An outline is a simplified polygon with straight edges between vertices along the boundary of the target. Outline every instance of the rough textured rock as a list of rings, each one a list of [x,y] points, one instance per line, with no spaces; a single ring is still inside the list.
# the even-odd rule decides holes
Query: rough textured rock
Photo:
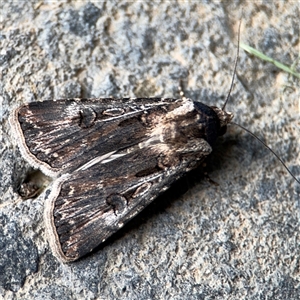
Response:
[[[0,183],[0,296],[5,299],[299,299],[300,289],[299,254],[300,187],[287,173],[275,157],[248,134],[233,125],[219,142],[214,154],[208,161],[210,178],[219,184],[213,184],[204,179],[201,170],[194,171],[178,183],[90,256],[71,264],[62,264],[53,257],[46,240],[43,218],[43,205],[47,192],[34,199],[21,200],[16,191],[30,168],[22,158],[10,134],[7,120],[10,110],[27,101],[67,97],[140,96],[180,97],[177,90],[179,79],[185,79],[186,96],[210,105],[221,106],[229,88],[235,58],[238,22],[242,19],[241,40],[286,65],[295,63],[299,54],[299,1],[201,3],[173,2],[152,3],[116,1],[112,2],[35,2],[11,1],[4,4],[1,11],[1,115],[2,125]],[[227,109],[235,113],[235,121],[249,129],[267,142],[291,168],[294,174],[300,178],[299,81],[270,64],[253,57],[241,50],[236,83]],[[298,62],[294,67],[300,71]]]

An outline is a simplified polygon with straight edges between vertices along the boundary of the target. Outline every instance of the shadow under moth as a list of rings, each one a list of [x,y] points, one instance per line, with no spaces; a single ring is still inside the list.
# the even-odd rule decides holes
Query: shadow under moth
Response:
[[[45,203],[45,221],[50,245],[55,256],[65,262],[74,261],[90,252],[136,215],[155,198],[164,191],[176,180],[188,171],[197,167],[210,154],[216,138],[225,133],[227,124],[231,122],[234,115],[216,107],[210,107],[190,99],[142,98],[124,98],[120,99],[102,98],[100,99],[65,99],[53,101],[33,102],[22,106],[13,111],[10,118],[12,128],[22,154],[33,167],[38,168],[48,176],[54,177],[51,192]]]

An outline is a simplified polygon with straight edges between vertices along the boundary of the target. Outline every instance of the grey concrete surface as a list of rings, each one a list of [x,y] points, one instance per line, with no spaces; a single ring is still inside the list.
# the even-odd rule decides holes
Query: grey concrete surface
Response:
[[[154,96],[179,97],[177,89],[180,79],[184,79],[186,96],[209,105],[221,106],[229,89],[236,50],[238,24],[242,18],[241,41],[288,65],[294,64],[299,73],[299,1],[242,1],[212,2],[192,1],[140,2],[112,1],[108,2],[66,1],[8,1],[1,5],[1,74],[0,89],[2,130],[0,179],[0,299],[299,299],[300,291],[299,227],[300,207],[300,187],[284,169],[277,159],[259,143],[236,126],[230,126],[226,135],[219,140],[214,154],[207,161],[209,180],[203,176],[204,169],[196,170],[180,181],[113,237],[90,255],[74,263],[64,265],[53,257],[46,238],[43,217],[43,206],[48,190],[35,199],[22,200],[16,190],[30,169],[12,139],[7,118],[12,109],[25,102],[71,97],[103,97]],[[227,110],[234,112],[236,122],[246,127],[261,138],[280,155],[296,176],[300,177],[300,105],[299,80],[241,50],[235,85]]]

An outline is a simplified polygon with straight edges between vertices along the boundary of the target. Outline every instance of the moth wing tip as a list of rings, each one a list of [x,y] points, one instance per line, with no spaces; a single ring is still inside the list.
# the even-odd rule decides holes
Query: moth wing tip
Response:
[[[56,228],[54,221],[54,217],[53,213],[55,202],[60,192],[60,188],[63,183],[71,174],[64,174],[58,179],[52,185],[50,194],[46,200],[44,210],[44,215],[45,229],[48,242],[54,256],[60,261],[66,263],[74,261],[80,257],[70,257],[66,256],[62,249],[58,234]]]

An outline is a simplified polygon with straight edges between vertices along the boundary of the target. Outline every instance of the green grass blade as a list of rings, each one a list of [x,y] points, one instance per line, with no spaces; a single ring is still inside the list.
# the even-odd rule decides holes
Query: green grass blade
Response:
[[[291,74],[296,77],[300,79],[300,74],[294,71],[292,68],[285,65],[265,55],[259,51],[241,42],[240,45],[240,47],[249,53],[265,61],[269,62],[273,64],[280,69]]]

